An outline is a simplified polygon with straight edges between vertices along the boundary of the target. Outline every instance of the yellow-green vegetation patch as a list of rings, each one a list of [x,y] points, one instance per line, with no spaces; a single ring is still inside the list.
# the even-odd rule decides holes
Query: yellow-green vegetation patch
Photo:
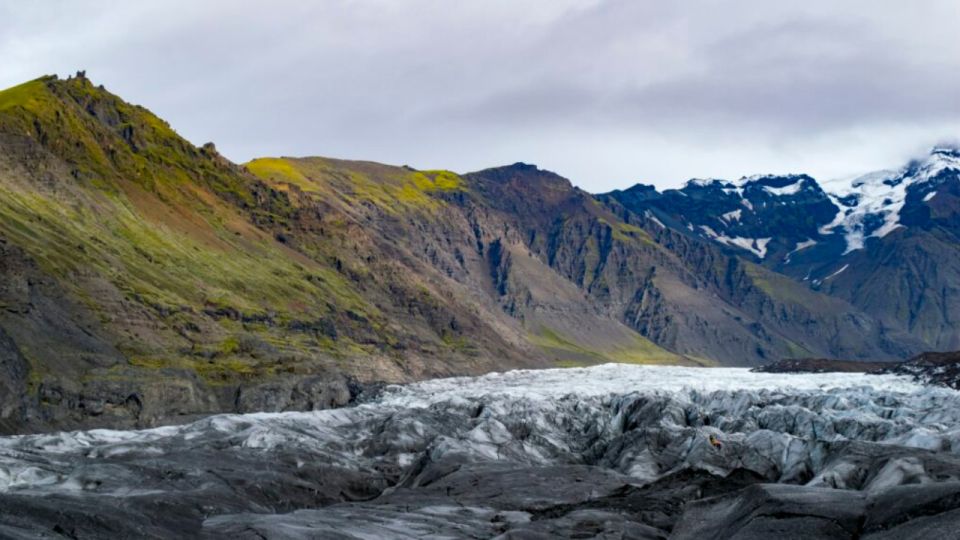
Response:
[[[305,175],[288,160],[283,158],[272,158],[268,157],[254,159],[245,165],[249,171],[261,178],[273,184],[282,183],[287,183],[295,185],[305,192],[314,192],[318,190],[318,187],[304,176]]]
[[[615,362],[634,364],[673,364],[682,363],[683,359],[681,356],[663,349],[646,338],[637,334],[631,344],[614,348],[604,353]]]
[[[0,92],[0,127],[5,131],[38,138],[37,128],[45,130],[42,136],[46,138],[48,146],[56,152],[61,153],[75,162],[76,169],[89,174],[106,175],[110,169],[110,160],[95,137],[87,128],[83,114],[77,114],[70,103],[65,102],[51,91],[48,85],[55,82],[55,77],[44,77],[8,89]]]
[[[297,358],[376,352],[373,345],[360,345],[350,338],[355,328],[382,335],[382,313],[357,290],[364,267],[333,259],[336,247],[295,246],[283,235],[292,218],[295,195],[260,191],[259,184],[217,155],[214,146],[195,147],[178,136],[167,124],[143,108],[129,104],[83,78],[64,80],[48,77],[0,92],[0,133],[28,138],[50,153],[38,152],[43,179],[36,174],[0,171],[0,237],[21,248],[101,322],[123,355],[140,357],[141,367],[184,367],[215,379],[235,373],[259,375],[264,372],[246,357]],[[352,191],[350,179],[337,189],[312,181],[293,159],[266,158],[251,164],[257,174],[274,177],[267,185],[295,185],[318,196]],[[235,336],[253,335],[264,343],[264,350],[248,351]],[[346,230],[351,214],[331,212]],[[395,175],[405,178],[411,171],[394,167]]]
[[[609,226],[612,231],[612,237],[619,242],[626,243],[638,241],[645,244],[653,245],[654,241],[647,231],[637,226],[619,221],[611,224],[606,220],[602,218],[598,218],[599,221]]]
[[[600,362],[606,361],[604,357],[596,351],[588,349],[562,336],[554,330],[545,326],[540,326],[537,332],[529,335],[530,341],[535,345],[547,351],[553,350],[572,353],[594,359]]]
[[[45,79],[38,79],[0,91],[0,111],[16,106],[20,106],[30,110],[35,110],[45,106]]]
[[[779,301],[799,304],[809,308],[817,307],[821,309],[828,308],[827,304],[823,306],[821,299],[812,298],[814,295],[787,277],[768,270],[749,262],[744,262],[744,267],[747,275],[755,286],[768,296]]]
[[[684,363],[684,358],[678,355],[665,350],[637,333],[631,343],[619,345],[605,349],[597,349],[582,345],[569,338],[563,336],[553,329],[542,325],[537,332],[528,336],[531,342],[549,354],[559,354],[565,358],[557,358],[557,365],[561,367],[585,365],[610,362],[636,364],[673,364]]]
[[[701,367],[717,367],[721,365],[717,360],[698,356],[688,355],[684,355],[683,359],[684,358],[695,365]]]
[[[452,350],[458,352],[471,352],[476,350],[476,348],[465,335],[456,335],[448,331],[444,331],[442,335],[442,340],[444,344]]]
[[[445,204],[442,194],[466,190],[466,185],[461,177],[452,172],[443,170],[413,171],[409,169],[365,162],[353,162],[316,158],[260,158],[247,164],[248,169],[254,174],[271,183],[284,182],[297,185],[304,191],[330,202],[339,199],[351,212],[370,204],[389,214],[398,214],[411,211],[435,212]]]
[[[112,282],[122,291],[152,306],[175,310],[186,306],[198,312],[206,308],[228,307],[249,315],[275,312],[279,318],[301,315],[283,312],[283,307],[302,306],[295,311],[317,317],[328,311],[331,303],[338,308],[372,315],[376,312],[340,274],[325,266],[299,263],[269,238],[242,238],[214,223],[199,223],[195,234],[146,219],[121,195],[107,197],[77,192],[61,200],[54,195],[16,190],[12,187],[0,200],[0,233],[25,248],[48,272],[64,277],[79,271],[98,273]]]
[[[350,176],[354,183],[354,194],[361,198],[389,211],[394,212],[405,210],[436,210],[444,204],[443,200],[431,195],[438,193],[458,191],[463,190],[463,182],[455,175],[446,171],[430,172],[416,171],[401,175],[394,175],[384,178],[375,178],[353,171]]]
[[[85,185],[91,185],[105,192],[116,192],[120,183],[133,182],[153,192],[161,186],[205,185],[217,193],[241,200],[252,207],[256,202],[246,180],[216,158],[213,148],[198,149],[177,135],[170,126],[145,108],[127,103],[82,77],[60,80],[52,75],[0,92],[0,131],[30,137],[70,166],[72,175]]]
[[[225,340],[221,343],[220,352],[227,355],[234,354],[240,350],[240,340],[235,336],[231,336]]]
[[[812,352],[800,345],[788,339],[784,339],[789,350],[788,356],[794,358],[809,358],[816,356]]]
[[[463,179],[457,174],[447,170],[428,170],[415,173],[424,176],[428,179],[429,184],[424,186],[424,189],[430,191],[444,191],[448,192],[455,191],[462,191],[466,190],[466,185]]]

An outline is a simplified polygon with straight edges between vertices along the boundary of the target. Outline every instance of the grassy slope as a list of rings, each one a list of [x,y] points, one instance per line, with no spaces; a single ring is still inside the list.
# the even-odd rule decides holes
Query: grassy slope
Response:
[[[579,343],[549,327],[541,326],[536,332],[531,334],[531,341],[555,359],[558,365],[574,367],[599,363],[658,364],[700,364],[661,348],[639,334],[634,334],[633,339],[602,348],[592,347]]]
[[[390,214],[398,214],[411,211],[436,211],[444,201],[432,195],[461,192],[467,190],[464,181],[456,174],[446,170],[426,171],[417,171],[367,162],[353,162],[313,157],[309,158],[258,158],[245,165],[250,171],[277,189],[286,191],[294,187],[315,198],[324,198],[340,201],[347,208],[357,208],[365,204],[371,204]]]
[[[333,369],[369,379],[394,379],[487,370],[526,363],[516,347],[525,347],[494,332],[470,298],[444,287],[439,272],[384,239],[375,220],[436,224],[449,199],[466,191],[461,177],[447,171],[416,171],[367,163],[306,158],[296,164],[317,180],[309,180],[284,160],[259,160],[248,167],[265,180],[222,159],[212,147],[195,148],[144,108],[128,104],[84,79],[43,78],[0,93],[0,145],[7,155],[0,157],[0,236],[21,247],[101,324],[127,362],[120,365],[70,366],[41,352],[31,355],[31,392],[69,376],[79,382],[112,380],[151,381],[193,373],[207,385],[257,384],[287,373],[309,375]]]
[[[0,132],[27,136],[52,154],[64,157],[65,168],[54,183],[42,185],[30,171],[11,169],[1,173],[4,193],[0,200],[0,235],[27,250],[47,273],[58,278],[117,334],[121,346],[140,366],[194,366],[203,374],[213,371],[219,379],[230,379],[232,370],[246,377],[250,370],[239,358],[250,359],[236,344],[254,342],[293,355],[363,353],[372,347],[352,341],[350,332],[341,332],[336,340],[286,331],[292,325],[329,318],[341,325],[363,325],[376,334],[382,316],[340,272],[287,247],[249,221],[285,222],[290,209],[274,194],[272,207],[258,204],[258,187],[211,152],[193,148],[147,110],[127,104],[81,79],[60,81],[45,78],[0,92]],[[92,279],[107,280],[127,300],[147,307],[160,324],[155,336],[143,335],[111,315],[117,306],[90,293]],[[55,159],[47,166],[57,176]],[[209,357],[218,357],[212,368]],[[249,214],[237,209],[249,206]]]

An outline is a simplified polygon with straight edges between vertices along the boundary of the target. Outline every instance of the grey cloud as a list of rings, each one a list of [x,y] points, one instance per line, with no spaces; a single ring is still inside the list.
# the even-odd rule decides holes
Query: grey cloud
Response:
[[[466,170],[523,160],[556,170],[590,191],[604,190],[642,180],[671,186],[689,177],[800,171],[828,177],[895,165],[921,147],[960,133],[960,5],[950,0],[905,3],[878,1],[780,3],[756,0],[669,2],[614,0],[498,0],[452,3],[439,0],[280,2],[88,2],[28,3],[0,0],[0,55],[7,60],[0,81],[4,87],[51,71],[65,74],[82,67],[110,89],[157,112],[195,143],[213,139],[228,156],[240,162],[255,156],[319,154]]]

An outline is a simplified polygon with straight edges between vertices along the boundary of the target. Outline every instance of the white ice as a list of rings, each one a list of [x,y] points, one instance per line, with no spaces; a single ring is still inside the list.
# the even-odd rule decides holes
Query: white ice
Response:
[[[783,375],[751,372],[742,368],[700,368],[611,364],[586,368],[511,371],[480,376],[439,379],[387,387],[377,400],[357,406],[324,411],[212,416],[186,425],[136,431],[97,430],[0,438],[0,490],[39,494],[84,489],[83,471],[104,464],[151,463],[164,454],[174,454],[185,449],[211,447],[227,452],[258,453],[282,448],[302,458],[348,468],[368,468],[382,457],[407,467],[425,450],[437,456],[450,452],[480,460],[510,459],[517,462],[546,463],[585,451],[590,439],[575,435],[598,429],[603,441],[624,436],[623,414],[629,414],[656,429],[666,430],[689,450],[677,455],[677,464],[710,467],[710,450],[703,433],[722,433],[730,444],[745,444],[772,458],[787,478],[808,441],[852,438],[926,448],[943,447],[959,453],[960,393],[946,388],[924,386],[902,376],[848,373]],[[641,478],[655,476],[648,445],[624,449],[617,469]],[[692,410],[711,416],[710,426],[690,427],[687,419]],[[634,405],[647,395],[656,406],[648,413],[638,413]],[[513,434],[520,425],[535,435],[519,441]],[[110,486],[119,494],[132,486]],[[901,473],[890,472],[892,481]],[[452,425],[441,421],[453,417]]]

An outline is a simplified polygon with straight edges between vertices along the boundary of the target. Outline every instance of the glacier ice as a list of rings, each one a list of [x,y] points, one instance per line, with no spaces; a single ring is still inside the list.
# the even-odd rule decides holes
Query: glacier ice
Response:
[[[901,485],[960,482],[960,391],[923,385],[897,375],[753,373],[745,369],[664,367],[611,364],[587,368],[507,372],[386,387],[376,399],[351,407],[324,411],[214,416],[184,425],[137,431],[98,430],[0,438],[0,504],[20,504],[26,516],[43,516],[47,504],[82,512],[129,511],[141,516],[166,505],[189,504],[196,512],[194,526],[222,535],[248,527],[261,531],[311,530],[348,531],[352,520],[369,518],[367,534],[386,533],[407,522],[409,530],[442,531],[468,523],[480,537],[497,532],[484,527],[545,527],[555,532],[581,519],[597,519],[596,500],[648,496],[695,500],[711,482],[761,482],[879,494]],[[681,504],[640,521],[603,514],[612,527],[671,527],[680,516]],[[535,526],[540,512],[562,507],[569,512]],[[676,488],[678,478],[700,490]],[[722,446],[710,444],[711,434]]]

